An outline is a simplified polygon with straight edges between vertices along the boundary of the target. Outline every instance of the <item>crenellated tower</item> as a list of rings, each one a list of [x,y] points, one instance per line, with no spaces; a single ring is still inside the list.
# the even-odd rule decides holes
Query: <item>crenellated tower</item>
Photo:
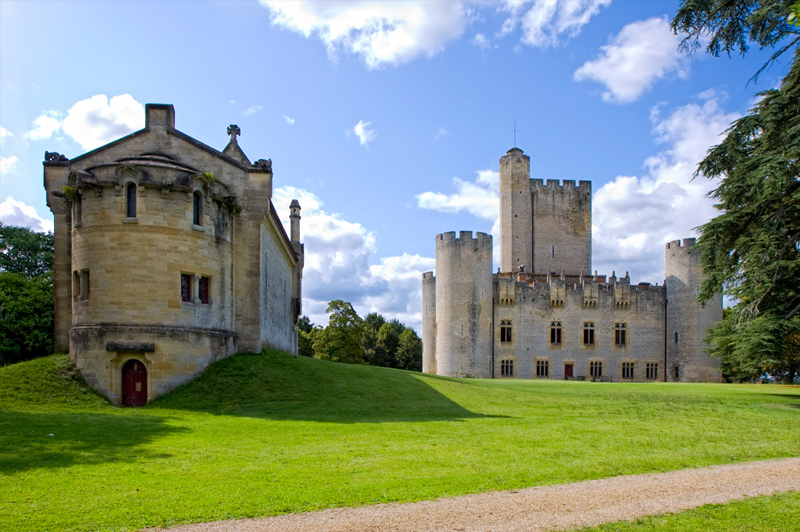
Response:
[[[531,215],[530,158],[517,147],[510,149],[500,160],[499,180],[500,200],[501,271],[506,272],[516,272],[522,264],[528,271],[532,271],[533,259],[532,245],[533,241],[533,228]]]
[[[666,244],[666,278],[665,282],[667,297],[666,347],[668,380],[684,382],[721,382],[721,373],[719,367],[719,359],[707,356],[705,339],[707,332],[714,324],[722,319],[722,299],[719,293],[703,304],[697,301],[700,285],[704,278],[702,267],[700,261],[700,250],[695,247],[695,238],[672,241]]]
[[[437,375],[464,377],[491,377],[492,325],[493,313],[492,309],[493,287],[491,270],[492,260],[492,236],[478,232],[473,239],[472,231],[461,231],[457,239],[455,232],[440,233],[436,238],[435,342],[435,366]],[[423,320],[423,338],[430,338],[428,321]]]
[[[436,279],[433,272],[424,272],[422,280],[422,339],[423,349],[422,370],[424,373],[437,374],[436,353]]]

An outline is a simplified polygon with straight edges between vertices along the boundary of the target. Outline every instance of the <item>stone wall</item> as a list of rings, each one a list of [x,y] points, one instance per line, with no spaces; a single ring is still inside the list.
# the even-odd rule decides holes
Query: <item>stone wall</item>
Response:
[[[292,306],[294,273],[291,252],[281,234],[275,220],[270,215],[261,222],[261,254],[263,258],[260,271],[260,309],[261,323],[260,328],[262,345],[293,353],[297,353],[297,331]]]
[[[436,353],[436,279],[433,272],[424,272],[422,282],[422,343],[423,347],[422,370],[424,373],[437,374]]]

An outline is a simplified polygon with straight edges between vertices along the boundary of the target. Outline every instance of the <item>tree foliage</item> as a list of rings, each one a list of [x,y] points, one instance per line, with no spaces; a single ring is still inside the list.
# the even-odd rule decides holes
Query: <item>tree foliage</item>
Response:
[[[363,322],[350,303],[339,300],[330,301],[326,311],[330,313],[328,326],[316,332],[313,343],[314,354],[316,358],[340,362],[353,363],[363,363],[363,350],[361,346],[361,338],[363,331]]]
[[[779,88],[759,93],[760,99],[752,111],[731,125],[723,142],[711,149],[695,173],[720,182],[710,194],[721,214],[699,228],[698,244],[702,253],[702,263],[707,277],[701,287],[699,298],[704,302],[720,289],[739,302],[710,333],[710,354],[722,357],[724,370],[732,379],[743,380],[771,372],[792,381],[798,374],[797,338],[800,333],[800,60],[798,28],[788,22],[789,13],[800,5],[778,0],[685,0],[673,22],[673,28],[689,32],[691,40],[711,33],[707,50],[714,55],[735,50],[745,54],[751,41],[765,47],[779,47],[772,59],[794,46],[795,50],[789,72]]]
[[[52,354],[54,340],[53,250],[53,233],[37,233],[24,227],[0,224],[0,364],[6,364]]]

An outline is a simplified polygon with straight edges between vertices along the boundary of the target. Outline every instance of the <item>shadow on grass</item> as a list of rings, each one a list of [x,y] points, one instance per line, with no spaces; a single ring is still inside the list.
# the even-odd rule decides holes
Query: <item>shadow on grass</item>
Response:
[[[136,451],[137,447],[172,433],[188,431],[187,429],[169,426],[165,418],[145,415],[127,416],[85,413],[21,412],[0,410],[0,472],[10,474],[38,468],[62,468],[74,465],[87,465],[111,462],[135,462],[143,457]],[[163,458],[170,456],[149,453],[146,459]]]
[[[454,421],[470,418],[489,417],[468,410],[433,388],[421,374],[384,368],[336,363],[293,356],[278,352],[266,351],[260,354],[239,354],[213,364],[202,376],[154,401],[147,408],[199,411],[220,415],[233,415],[280,420],[301,420],[340,423],[367,423],[423,421]]]

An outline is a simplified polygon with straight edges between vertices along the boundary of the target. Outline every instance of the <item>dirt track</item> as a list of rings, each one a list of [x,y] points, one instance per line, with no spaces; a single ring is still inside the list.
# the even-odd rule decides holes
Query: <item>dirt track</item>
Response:
[[[800,457],[684,470],[667,473],[625,476],[584,482],[503,492],[492,492],[446,499],[400,504],[385,504],[261,518],[185,525],[171,528],[170,532],[298,532],[461,531],[536,531],[569,529],[663,513],[677,512],[707,504],[722,503],[736,499],[791,490],[800,491]]]

